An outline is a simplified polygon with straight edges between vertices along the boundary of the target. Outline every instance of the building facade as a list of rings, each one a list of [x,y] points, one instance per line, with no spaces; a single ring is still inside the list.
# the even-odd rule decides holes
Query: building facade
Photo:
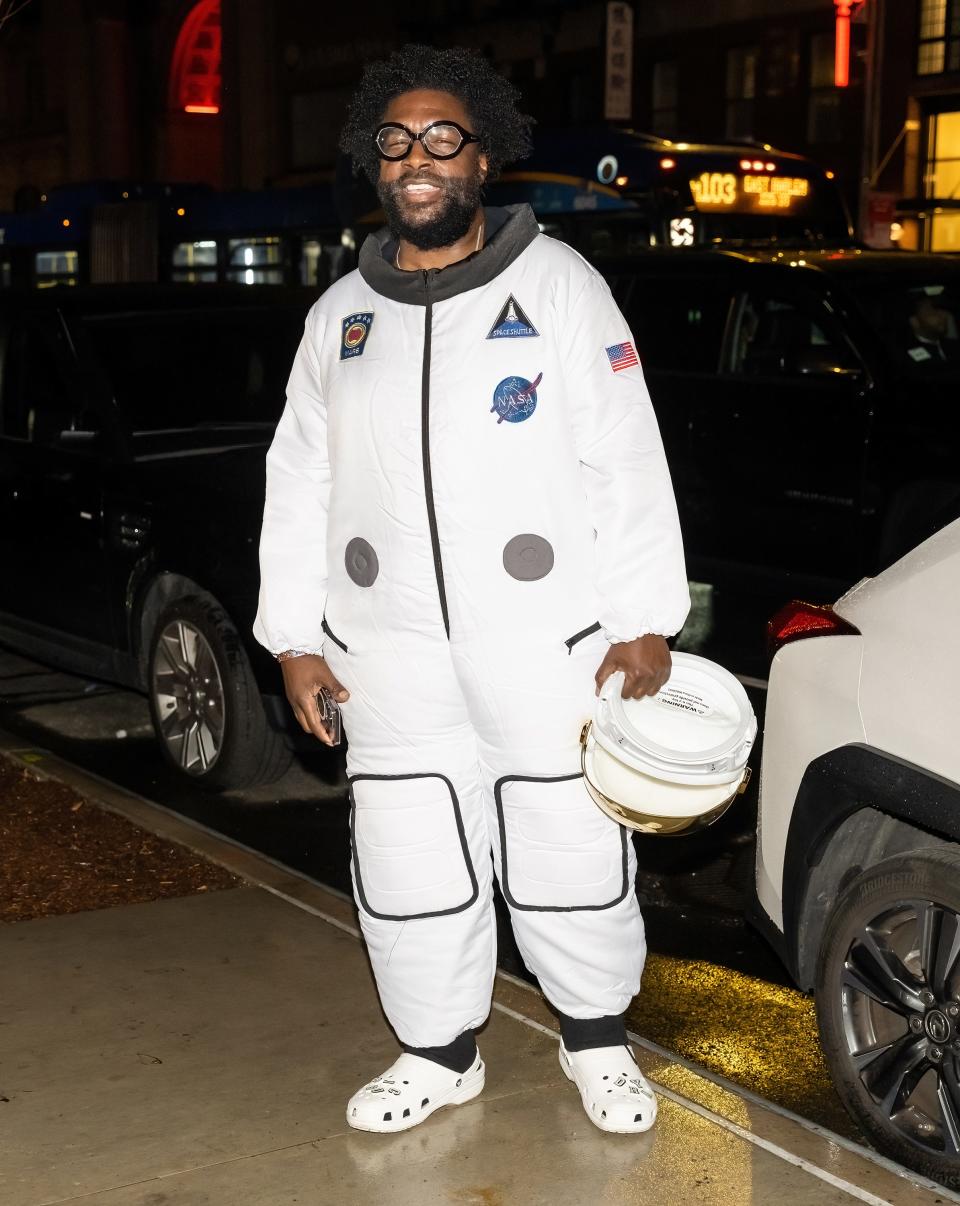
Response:
[[[960,252],[960,2],[956,0],[872,0],[873,53],[877,62],[866,137],[867,161],[864,189],[869,204],[894,222],[900,246],[948,252]]]
[[[369,0],[360,23],[351,7],[319,5],[313,0],[33,0],[0,33],[0,210],[27,205],[56,184],[88,180],[197,181],[220,187],[260,188],[331,180],[336,170],[338,131],[363,64],[407,41],[473,46],[489,56],[522,90],[525,105],[542,124],[569,125],[604,121],[607,4],[601,0],[543,0],[526,10],[503,0],[413,0],[402,6]],[[901,245],[960,250],[960,209],[954,209],[960,176],[960,0],[864,0],[853,18],[849,87],[834,86],[834,0],[637,0],[633,5],[630,125],[665,137],[714,142],[759,142],[808,155],[835,172],[864,237],[889,246],[891,229]]]

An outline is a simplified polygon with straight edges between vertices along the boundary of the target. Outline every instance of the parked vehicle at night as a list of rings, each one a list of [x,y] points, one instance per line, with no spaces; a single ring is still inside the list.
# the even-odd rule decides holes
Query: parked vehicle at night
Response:
[[[960,385],[960,264],[948,257],[848,250],[826,252],[719,250],[646,253],[628,260],[596,258],[634,332],[673,472],[691,577],[700,581],[830,601],[862,576],[877,573],[942,524],[960,494],[960,462],[947,433],[954,429]]]
[[[264,455],[284,402],[286,381],[313,292],[152,286],[37,290],[0,296],[0,640],[57,667],[147,692],[160,743],[175,768],[213,788],[233,788],[278,777],[291,760],[276,665],[251,637],[259,581],[257,550],[264,486]]]
[[[830,608],[791,603],[770,621],[773,657],[766,710],[756,866],[757,919],[801,987],[815,994],[822,1045],[838,1094],[874,1143],[897,1160],[954,1188],[960,1187],[960,744],[957,739],[957,686],[960,670],[956,615],[960,584],[960,518],[934,534],[880,575],[857,584]]]

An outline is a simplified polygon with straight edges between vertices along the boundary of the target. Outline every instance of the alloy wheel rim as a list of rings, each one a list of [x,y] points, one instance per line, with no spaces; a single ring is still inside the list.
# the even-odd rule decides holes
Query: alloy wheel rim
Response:
[[[199,777],[212,769],[221,751],[224,727],[224,692],[221,678],[212,648],[200,630],[188,621],[177,618],[164,627],[157,642],[152,673],[152,690],[160,734],[172,759],[183,771]]]
[[[849,1057],[863,1090],[888,1127],[927,1154],[935,1153],[953,1161],[960,1158],[960,917],[954,910],[928,900],[901,901],[858,929],[847,950],[841,976],[842,1023]]]

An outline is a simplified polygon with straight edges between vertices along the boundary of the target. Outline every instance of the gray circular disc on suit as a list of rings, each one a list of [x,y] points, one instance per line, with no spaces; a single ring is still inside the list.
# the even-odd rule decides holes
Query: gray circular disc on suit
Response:
[[[379,574],[379,564],[376,552],[367,540],[357,537],[350,540],[346,547],[345,554],[345,564],[348,575],[355,584],[362,587],[371,587]]]
[[[508,574],[515,579],[521,581],[533,581],[541,579],[550,573],[554,565],[554,551],[550,543],[544,538],[534,534],[522,534],[514,537],[505,545],[503,552],[503,564]]]

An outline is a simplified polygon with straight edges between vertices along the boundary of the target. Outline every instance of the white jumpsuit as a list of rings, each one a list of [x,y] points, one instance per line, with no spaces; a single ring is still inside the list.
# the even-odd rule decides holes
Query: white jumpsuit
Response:
[[[491,871],[496,870],[523,958],[556,1009],[577,1020],[619,1014],[638,990],[645,954],[643,925],[634,891],[635,856],[626,832],[596,809],[581,782],[578,737],[594,702],[594,675],[610,642],[679,631],[689,604],[676,507],[656,421],[626,324],[601,276],[568,246],[542,235],[528,207],[487,211],[488,240],[481,252],[443,270],[400,272],[386,231],[366,241],[358,270],[333,284],[311,309],[289,382],[287,404],[268,457],[257,638],[270,650],[320,651],[351,695],[343,710],[352,801],[352,870],[359,915],[385,1013],[403,1044],[437,1048],[483,1023],[489,1011],[496,960]]]

